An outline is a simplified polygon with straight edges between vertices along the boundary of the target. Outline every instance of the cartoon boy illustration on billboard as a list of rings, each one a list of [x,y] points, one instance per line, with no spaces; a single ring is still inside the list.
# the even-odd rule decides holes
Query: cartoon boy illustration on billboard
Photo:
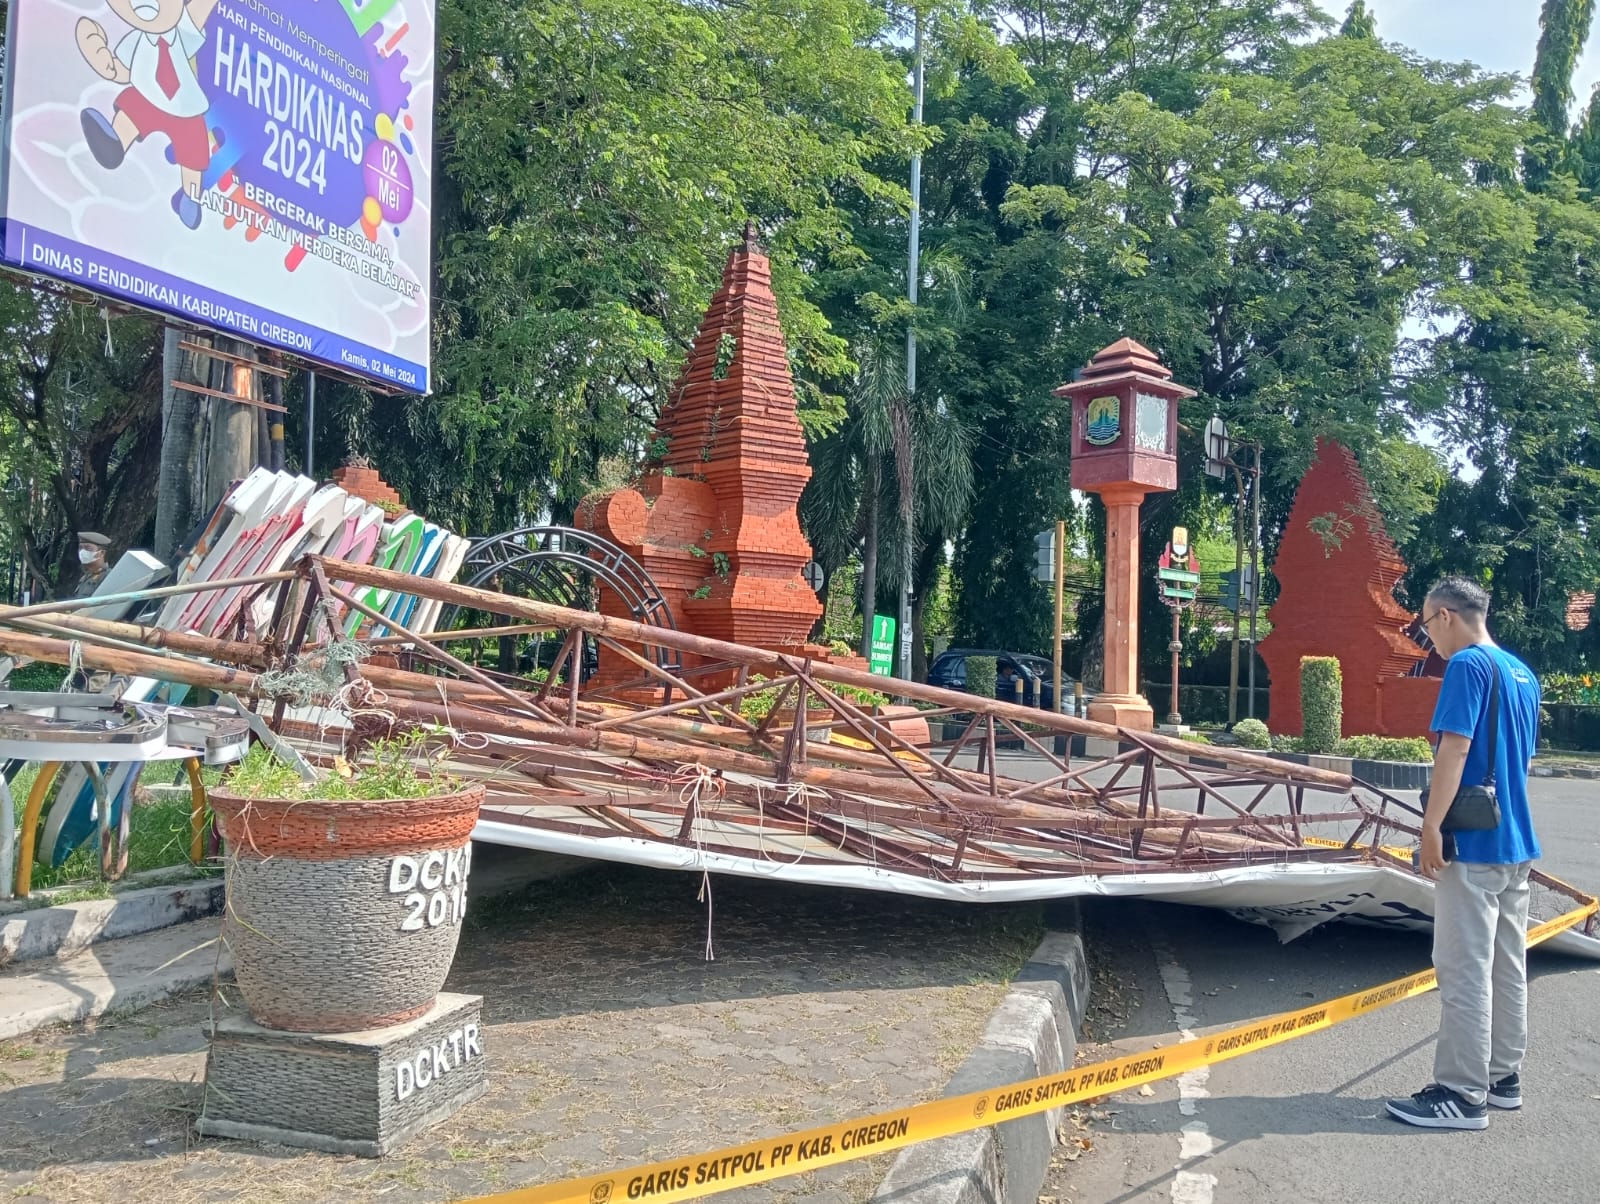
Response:
[[[212,156],[206,116],[210,104],[192,63],[205,41],[204,27],[218,0],[106,0],[109,8],[133,29],[112,50],[104,27],[89,17],[78,19],[75,40],[86,62],[103,78],[125,86],[113,104],[112,118],[93,108],[82,110],[81,122],[87,146],[101,166],[109,170],[120,167],[131,145],[155,133],[166,134],[181,175],[181,190],[174,196],[174,209],[187,227],[197,229],[201,219],[201,177]]]

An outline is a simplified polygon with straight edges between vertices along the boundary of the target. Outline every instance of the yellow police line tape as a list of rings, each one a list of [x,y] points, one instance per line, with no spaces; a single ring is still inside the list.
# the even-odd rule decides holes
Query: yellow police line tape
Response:
[[[1432,990],[1436,984],[1432,969],[1376,987],[1305,1008],[1266,1017],[1216,1034],[999,1087],[694,1155],[475,1199],[471,1204],[608,1204],[622,1200],[672,1204],[875,1155],[1075,1103],[1234,1058],[1314,1033]],[[1531,947],[1587,920],[1600,910],[1600,903],[1592,898],[1586,905],[1529,929],[1527,943]]]
[[[1302,837],[1301,843],[1303,847],[1342,849],[1347,847],[1346,842],[1338,840],[1307,835]],[[1410,860],[1413,850],[1409,847],[1390,845],[1377,846],[1391,856],[1403,861]],[[1352,846],[1359,850],[1369,850],[1372,846],[1362,843]]]

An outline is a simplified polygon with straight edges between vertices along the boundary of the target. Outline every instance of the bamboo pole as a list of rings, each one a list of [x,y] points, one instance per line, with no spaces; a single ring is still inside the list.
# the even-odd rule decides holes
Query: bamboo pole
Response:
[[[47,621],[29,618],[14,620],[7,612],[18,608],[0,607],[0,625],[12,624],[37,634],[58,634],[53,629],[69,631],[82,640],[119,641],[125,644],[136,644],[148,649],[169,650],[188,655],[264,668],[269,664],[268,648],[262,644],[219,639],[142,624],[110,620],[92,619],[75,615],[57,615]]]
[[[294,571],[287,570],[245,577],[195,582],[79,599],[66,599],[24,607],[0,607],[0,621],[7,622],[110,605],[128,604],[190,594],[271,584],[293,580],[298,574]]]
[[[179,656],[160,656],[98,645],[82,647],[82,663],[90,668],[125,675],[171,681],[220,692],[260,697],[256,673]],[[0,652],[63,665],[70,664],[72,642],[0,628]]]

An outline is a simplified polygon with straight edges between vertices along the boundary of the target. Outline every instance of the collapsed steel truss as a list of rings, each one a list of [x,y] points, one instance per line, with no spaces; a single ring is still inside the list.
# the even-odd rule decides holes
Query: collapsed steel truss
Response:
[[[1231,868],[1363,864],[1415,876],[1408,852],[1421,820],[1415,805],[1337,772],[1090,722],[650,625],[356,564],[307,556],[293,571],[171,589],[245,588],[272,602],[269,629],[252,632],[247,604],[229,640],[76,617],[80,602],[0,610],[0,652],[109,672],[167,679],[251,700],[269,730],[314,763],[373,737],[423,726],[439,734],[451,771],[486,782],[485,827],[568,838],[603,858],[611,841],[681,850],[748,866],[843,867],[891,878],[986,886],[1069,878],[1200,873]],[[534,682],[481,668],[449,650],[481,639],[534,633],[559,639],[559,652],[545,680]],[[426,634],[414,633],[358,599],[361,589],[410,594],[504,621],[499,626]],[[920,708],[912,720],[957,728],[951,739],[925,741],[904,735],[903,720],[848,696],[861,690],[892,691]],[[639,671],[634,680],[596,692],[584,689],[579,655],[585,639]],[[367,622],[358,656],[332,656],[352,612]],[[1008,744],[1046,774],[1038,781],[1012,772]],[[1563,899],[1584,896],[1543,875],[1540,884]],[[766,713],[743,714],[759,696]]]

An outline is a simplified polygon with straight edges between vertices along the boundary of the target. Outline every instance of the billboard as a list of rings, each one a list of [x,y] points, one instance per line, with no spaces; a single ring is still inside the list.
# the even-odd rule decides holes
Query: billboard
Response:
[[[434,0],[12,0],[6,57],[6,133],[0,189],[4,263],[414,392],[428,390]]]

